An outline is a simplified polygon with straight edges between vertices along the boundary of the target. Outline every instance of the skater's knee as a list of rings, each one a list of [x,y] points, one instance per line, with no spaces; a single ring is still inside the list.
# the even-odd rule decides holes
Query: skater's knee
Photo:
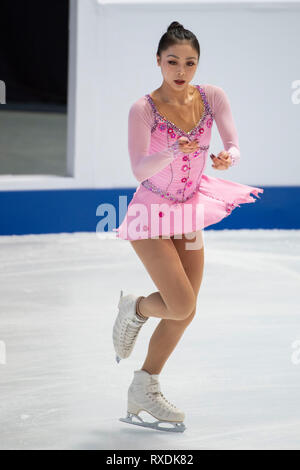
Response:
[[[189,315],[182,320],[184,322],[185,326],[188,326],[192,321],[196,313],[196,306]]]
[[[173,306],[172,313],[174,317],[174,319],[179,320],[184,320],[188,318],[193,312],[195,309],[196,300],[195,296],[193,292],[188,292],[180,298],[180,300]]]

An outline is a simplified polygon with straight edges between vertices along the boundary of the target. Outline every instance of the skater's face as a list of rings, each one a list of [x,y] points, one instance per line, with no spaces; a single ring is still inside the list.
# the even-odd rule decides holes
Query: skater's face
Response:
[[[189,82],[193,79],[198,65],[198,53],[191,45],[189,41],[183,41],[179,44],[171,46],[166,50],[162,51],[160,58],[157,54],[157,64],[161,67],[161,71],[165,82],[175,90],[180,91],[187,87]],[[184,84],[179,84],[175,83],[175,80],[184,80]]]

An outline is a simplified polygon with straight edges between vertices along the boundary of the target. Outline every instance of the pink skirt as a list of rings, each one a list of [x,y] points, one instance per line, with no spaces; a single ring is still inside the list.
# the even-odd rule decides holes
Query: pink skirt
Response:
[[[202,174],[200,187],[192,197],[184,202],[176,202],[164,198],[141,185],[139,185],[129,205],[124,219],[120,226],[112,230],[117,232],[116,237],[127,240],[133,240],[153,238],[170,238],[171,236],[195,232],[220,221],[229,215],[235,207],[240,207],[240,204],[256,202],[256,199],[249,194],[251,193],[260,198],[259,193],[263,193],[264,189],[241,184],[233,181],[212,177]]]

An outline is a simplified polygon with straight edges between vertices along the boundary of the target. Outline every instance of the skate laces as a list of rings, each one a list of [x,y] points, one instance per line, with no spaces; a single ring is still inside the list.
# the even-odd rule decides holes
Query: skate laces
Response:
[[[126,328],[124,332],[124,338],[129,349],[129,346],[130,348],[132,344],[134,340],[135,340],[140,329],[143,324],[142,322],[136,323],[131,323],[129,322],[126,326]]]
[[[177,409],[176,406],[169,402],[166,398],[161,391],[160,386],[161,385],[157,382],[158,383],[149,384],[147,387],[149,391],[147,393],[148,397],[149,395],[151,399],[153,399],[152,395],[158,395],[158,398],[165,404],[172,407],[172,408]]]

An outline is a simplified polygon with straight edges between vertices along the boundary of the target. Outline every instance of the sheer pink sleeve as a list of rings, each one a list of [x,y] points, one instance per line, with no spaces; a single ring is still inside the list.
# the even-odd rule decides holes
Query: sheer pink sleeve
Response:
[[[207,90],[208,100],[211,106],[220,136],[224,146],[224,150],[229,153],[232,161],[231,166],[237,165],[240,160],[240,151],[237,131],[235,125],[231,110],[230,103],[227,95],[222,88],[214,85],[207,85]]]
[[[178,140],[170,146],[158,152],[149,154],[149,150],[151,138],[151,129],[154,121],[151,107],[144,98],[141,98],[133,104],[130,109],[128,119],[128,149],[130,157],[132,171],[137,180],[141,182],[151,177],[171,163],[179,151],[178,146]]]

